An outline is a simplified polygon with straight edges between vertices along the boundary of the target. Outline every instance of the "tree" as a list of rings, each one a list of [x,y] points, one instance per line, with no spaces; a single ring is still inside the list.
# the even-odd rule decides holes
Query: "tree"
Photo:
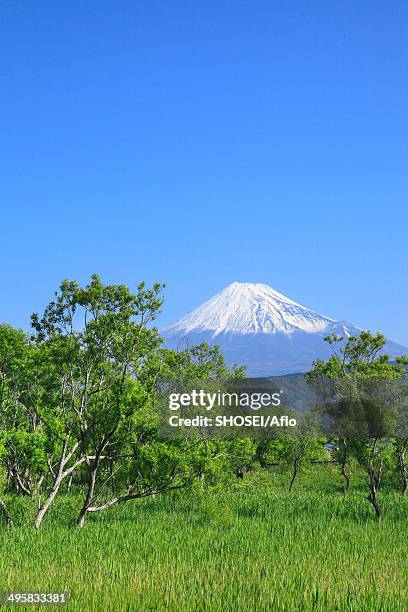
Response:
[[[8,509],[6,504],[2,497],[0,496],[0,515],[8,526],[13,526],[13,520]],[[0,495],[2,494],[4,485],[4,474],[2,468],[2,461],[4,453],[3,433],[0,429]]]
[[[397,426],[396,437],[393,438],[393,442],[396,458],[397,468],[400,474],[401,488],[401,492],[404,496],[408,494],[408,417],[408,390],[404,380],[402,386],[401,384],[402,392],[397,407]],[[406,370],[408,363],[406,358],[403,358],[398,361]]]
[[[400,390],[405,371],[403,361],[392,362],[387,354],[381,353],[386,340],[382,334],[373,335],[369,332],[363,332],[358,336],[352,336],[344,340],[342,336],[330,335],[325,338],[333,350],[333,354],[327,362],[318,359],[308,377],[309,382],[314,385],[321,397],[325,414],[333,425],[337,440],[338,447],[342,454],[341,463],[342,473],[348,483],[349,477],[348,460],[351,453],[367,473],[369,490],[368,500],[372,505],[378,518],[382,515],[377,495],[381,486],[384,462],[389,454],[389,445],[387,441],[395,430],[395,418],[394,405],[400,401]]]
[[[164,349],[144,360],[143,366],[136,376],[133,370],[126,379],[122,399],[124,416],[110,439],[109,444],[104,446],[106,438],[106,428],[100,418],[95,420],[96,426],[92,427],[93,452],[96,458],[86,462],[85,467],[88,473],[88,485],[83,506],[78,518],[78,526],[83,527],[87,514],[100,512],[118,504],[187,487],[197,478],[216,472],[225,453],[225,446],[222,442],[208,439],[199,434],[181,433],[174,438],[158,439],[157,432],[159,414],[156,387],[158,379],[178,381],[185,385],[190,381],[225,381],[241,373],[239,369],[228,370],[218,347],[210,347],[205,343],[178,353]],[[108,463],[101,461],[101,452],[107,452]]]
[[[163,440],[158,437],[157,383],[159,378],[187,381],[226,381],[244,375],[241,368],[228,369],[219,348],[203,344],[178,353],[160,348],[161,340],[153,324],[162,302],[159,283],[148,289],[141,283],[134,294],[124,285],[103,285],[98,276],[93,276],[89,284],[82,288],[75,281],[64,281],[42,315],[32,315],[33,336],[7,326],[0,326],[0,466],[4,467],[7,482],[17,493],[33,496],[40,494],[38,511],[34,523],[38,529],[65,482],[68,490],[75,475],[77,484],[84,487],[83,503],[77,522],[81,527],[90,513],[102,511],[116,504],[188,486],[197,476],[215,476],[228,457],[227,443],[190,435]],[[9,523],[11,519],[3,501],[0,510]]]
[[[4,474],[0,474],[1,484],[10,483],[17,492],[32,495],[40,483],[42,478],[38,469],[38,465],[44,439],[41,435],[41,425],[34,409],[39,398],[38,392],[37,375],[34,365],[35,350],[28,337],[23,331],[15,329],[8,325],[0,325],[0,465]],[[0,505],[2,513],[8,523],[12,522],[10,515],[7,510],[3,500]]]
[[[88,488],[80,516],[86,515],[92,496],[95,478],[102,461],[107,460],[113,440],[119,429],[147,399],[148,394],[135,391],[140,373],[145,369],[151,355],[158,349],[160,342],[156,329],[149,326],[159,311],[162,301],[160,295],[161,287],[158,283],[148,290],[142,282],[134,295],[125,285],[103,285],[98,276],[93,275],[89,284],[82,288],[74,281],[64,281],[41,317],[36,314],[32,316],[35,343],[41,352],[43,366],[43,400],[38,413],[42,422],[58,452],[54,466],[49,462],[50,485],[46,487],[35,521],[36,529],[40,526],[45,515],[57,495],[64,480],[69,477],[81,466],[87,465],[88,477]]]
[[[300,472],[303,465],[306,460],[320,459],[322,454],[323,446],[323,440],[321,437],[317,421],[316,416],[313,412],[306,412],[300,417],[298,426],[294,432],[288,430],[284,440],[282,459],[285,465],[291,468],[291,477],[288,491],[292,492],[295,481]]]

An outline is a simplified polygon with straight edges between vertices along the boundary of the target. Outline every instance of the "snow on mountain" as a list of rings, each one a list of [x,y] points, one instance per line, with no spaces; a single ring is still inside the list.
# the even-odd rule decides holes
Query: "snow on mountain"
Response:
[[[286,333],[291,333],[295,331],[316,332],[323,331],[334,322],[332,319],[316,313],[279,293],[267,285],[234,282],[167,330],[173,334],[180,332],[187,334],[193,331],[210,331],[214,337],[223,333],[237,333],[244,334],[255,333],[274,334],[279,332]]]
[[[220,345],[228,364],[238,363],[246,366],[248,375],[254,376],[277,375],[308,371],[314,359],[321,358],[326,359],[330,354],[330,349],[323,339],[326,334],[334,333],[345,336],[356,335],[362,330],[357,327],[343,321],[339,322],[326,316],[319,314],[281,294],[265,284],[234,282],[174,324],[161,331],[167,347],[181,350],[186,347],[203,341]],[[387,352],[394,356],[402,354],[408,350],[393,343],[387,343]]]

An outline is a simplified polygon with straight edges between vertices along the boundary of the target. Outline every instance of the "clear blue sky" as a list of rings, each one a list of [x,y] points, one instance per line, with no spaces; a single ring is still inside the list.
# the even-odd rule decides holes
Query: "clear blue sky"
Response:
[[[64,277],[85,281],[93,271],[109,282],[167,281],[166,307],[160,322],[170,323],[232,281],[263,282],[322,313],[386,333],[389,338],[408,345],[407,231],[408,227],[408,6],[406,2],[350,1],[283,2],[267,1],[90,1],[4,0],[0,10],[0,133],[1,271],[0,320],[26,327],[30,313],[43,307]]]

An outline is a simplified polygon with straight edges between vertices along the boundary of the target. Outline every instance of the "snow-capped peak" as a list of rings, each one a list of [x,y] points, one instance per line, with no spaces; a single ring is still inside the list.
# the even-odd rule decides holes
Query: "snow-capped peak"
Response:
[[[336,322],[332,319],[321,315],[281,294],[266,284],[234,282],[163,332],[168,336],[189,334],[193,332],[210,332],[213,338],[221,334],[272,334],[281,333],[290,334],[296,331],[302,331],[307,333],[324,332]]]

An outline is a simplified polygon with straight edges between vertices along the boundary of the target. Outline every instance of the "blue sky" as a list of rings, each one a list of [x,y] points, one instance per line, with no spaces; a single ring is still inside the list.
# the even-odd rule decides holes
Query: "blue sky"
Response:
[[[64,277],[85,281],[95,271],[106,281],[135,285],[140,279],[167,281],[166,304],[160,323],[170,323],[233,281],[263,282],[322,313],[385,333],[388,337],[408,345],[407,305],[408,77],[408,5],[404,2],[241,2],[211,1],[65,2],[3,1],[0,24],[0,135],[1,268],[0,319],[25,328],[31,311],[41,310]]]

